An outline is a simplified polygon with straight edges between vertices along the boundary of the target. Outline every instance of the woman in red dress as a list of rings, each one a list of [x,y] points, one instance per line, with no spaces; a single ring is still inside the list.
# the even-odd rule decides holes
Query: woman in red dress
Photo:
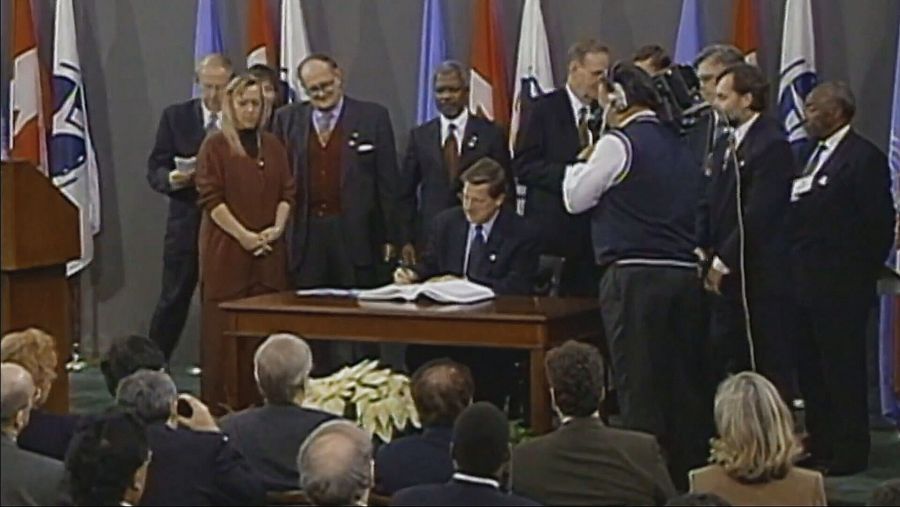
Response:
[[[199,238],[200,284],[202,311],[201,361],[203,368],[201,383],[203,395],[213,408],[226,400],[222,387],[220,348],[223,325],[222,313],[218,308],[219,302],[287,289],[287,256],[283,233],[293,205],[296,190],[285,149],[277,138],[263,129],[271,107],[264,97],[261,83],[253,76],[237,76],[228,84],[223,107],[222,131],[209,136],[202,145],[198,157],[196,183],[203,212]]]

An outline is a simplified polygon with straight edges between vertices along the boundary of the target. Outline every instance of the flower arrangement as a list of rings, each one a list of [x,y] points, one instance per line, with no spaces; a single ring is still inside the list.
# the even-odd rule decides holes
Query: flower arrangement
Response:
[[[408,376],[392,372],[390,368],[380,368],[377,360],[366,359],[355,365],[343,368],[330,376],[310,379],[307,390],[304,406],[321,410],[356,421],[364,430],[379,437],[385,443],[390,442],[395,431],[402,431],[410,424],[417,428],[421,426],[410,392],[410,380]]]

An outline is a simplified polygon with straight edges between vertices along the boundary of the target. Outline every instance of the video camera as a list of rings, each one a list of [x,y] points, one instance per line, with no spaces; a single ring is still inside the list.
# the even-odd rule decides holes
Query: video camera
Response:
[[[699,79],[693,67],[688,65],[673,65],[652,77],[663,103],[663,114],[679,131],[683,135],[695,125],[700,117],[710,106],[701,98]]]

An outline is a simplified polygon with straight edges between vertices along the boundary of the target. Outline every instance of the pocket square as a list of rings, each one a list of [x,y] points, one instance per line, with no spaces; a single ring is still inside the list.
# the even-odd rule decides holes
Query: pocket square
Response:
[[[366,143],[362,143],[364,144],[359,144],[357,147],[357,152],[360,153],[367,153],[372,151],[375,149],[374,145]]]

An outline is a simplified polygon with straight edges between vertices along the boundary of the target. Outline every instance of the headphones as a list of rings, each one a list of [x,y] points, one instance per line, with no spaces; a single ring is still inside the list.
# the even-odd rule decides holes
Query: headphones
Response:
[[[627,94],[623,86],[615,80],[616,71],[619,67],[619,63],[617,63],[611,67],[608,73],[607,81],[612,90],[608,95],[609,107],[620,113],[629,107],[629,102]]]

